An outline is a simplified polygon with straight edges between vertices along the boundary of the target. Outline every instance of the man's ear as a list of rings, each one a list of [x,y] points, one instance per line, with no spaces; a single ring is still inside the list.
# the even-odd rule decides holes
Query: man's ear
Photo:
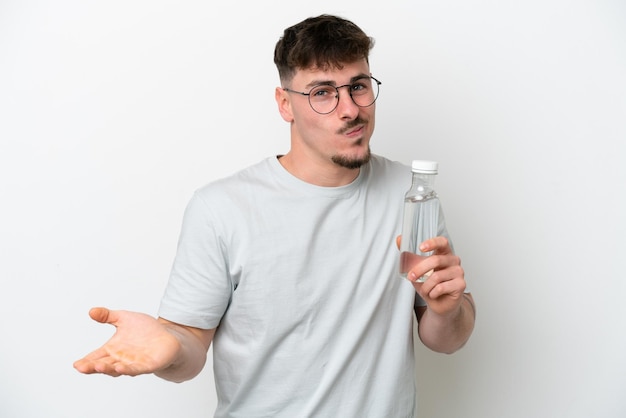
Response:
[[[291,103],[290,98],[287,92],[280,87],[275,88],[275,99],[277,103],[279,112],[284,120],[289,123],[293,122],[294,118],[291,108]]]

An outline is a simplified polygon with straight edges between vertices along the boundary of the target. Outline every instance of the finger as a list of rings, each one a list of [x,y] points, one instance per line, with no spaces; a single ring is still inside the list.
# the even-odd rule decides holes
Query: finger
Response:
[[[106,323],[113,324],[117,320],[117,316],[113,313],[115,312],[103,307],[93,307],[89,312],[89,316],[94,320],[100,323]]]
[[[127,361],[116,356],[109,355],[91,357],[87,356],[76,364],[78,370],[88,374],[98,373],[116,377],[126,374],[131,375],[135,375],[138,373],[133,373],[129,371],[129,367],[126,365]],[[95,350],[98,351],[105,351],[103,350]]]
[[[101,361],[94,363],[94,372],[108,375],[114,377],[118,377],[123,374],[117,370],[117,364],[114,362]]]
[[[83,358],[74,362],[73,365],[74,368],[81,373],[88,374],[96,373],[93,367],[93,362],[87,360]]]
[[[430,300],[438,298],[448,293],[452,295],[461,292],[465,291],[465,282],[463,274],[463,270],[459,265],[442,270],[435,271],[418,288],[414,282],[414,286],[419,295],[426,300]]]
[[[463,280],[459,279],[454,279],[441,282],[434,286],[431,290],[427,292],[429,298],[434,300],[446,296],[459,297],[463,293],[465,289],[465,285]]]
[[[118,363],[114,365],[114,371],[120,375],[133,376],[137,376],[146,373],[147,368],[131,363]]]
[[[432,276],[430,277],[432,286],[442,282],[453,280],[457,278],[464,279],[464,270],[459,264],[453,263],[454,259],[453,257],[451,264],[440,264],[440,267],[436,267]],[[443,256],[447,260],[451,256]]]
[[[103,358],[91,359],[86,357],[75,362],[74,361],[73,367],[78,371],[85,374],[104,373],[110,366],[106,366],[114,361],[109,357]]]
[[[430,306],[431,301],[436,299],[435,295],[438,293],[432,291],[441,284],[433,285],[431,280],[419,281],[419,280],[412,283],[418,295]]]
[[[93,351],[85,356],[82,360],[89,361],[97,361],[110,356],[109,352],[105,349],[101,347],[96,350]]]
[[[99,362],[112,362],[111,356],[107,350],[101,347],[95,350],[88,354],[84,357],[74,362],[73,367],[82,373],[95,373],[95,364]]]
[[[423,277],[426,273],[431,271],[442,272],[452,267],[460,265],[460,259],[454,255],[431,255],[433,256],[424,257],[417,263],[413,267],[409,273],[408,277],[410,281],[414,281],[418,278]],[[440,273],[441,276],[446,273]]]
[[[401,241],[402,237],[403,236],[399,235],[396,238],[396,244],[398,249],[400,249],[401,245]]]
[[[453,266],[443,270],[435,271],[425,285],[423,290],[430,298],[436,298],[446,294],[452,294],[462,292],[465,290],[464,270],[459,266]]]
[[[424,241],[420,245],[419,249],[423,252],[427,252],[434,251],[438,254],[448,254],[452,252],[447,238],[442,236],[438,236]]]
[[[433,274],[434,270],[432,269],[429,270],[423,273],[418,273],[418,271],[422,271],[421,269],[419,270],[414,270],[410,271],[407,277],[409,281],[416,283],[423,283]]]

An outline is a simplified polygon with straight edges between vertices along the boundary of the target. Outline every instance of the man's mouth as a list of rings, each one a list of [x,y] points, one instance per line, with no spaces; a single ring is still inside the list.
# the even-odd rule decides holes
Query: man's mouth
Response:
[[[364,127],[363,125],[360,125],[354,129],[350,130],[346,132],[345,133],[346,136],[353,136],[357,134],[361,133]]]
[[[337,132],[342,135],[353,136],[362,132],[364,128],[367,123],[368,122],[360,117],[350,122],[344,127]]]

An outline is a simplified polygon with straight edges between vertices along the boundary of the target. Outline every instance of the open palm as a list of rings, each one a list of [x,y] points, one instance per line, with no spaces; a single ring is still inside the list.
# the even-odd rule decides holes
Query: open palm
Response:
[[[97,322],[110,324],[116,326],[116,331],[112,338],[101,347],[74,363],[74,368],[83,373],[100,373],[115,376],[125,375],[134,376],[158,371],[172,364],[178,351],[180,344],[176,337],[169,332],[157,319],[142,313],[123,311],[115,311],[104,308],[93,308],[88,314]]]

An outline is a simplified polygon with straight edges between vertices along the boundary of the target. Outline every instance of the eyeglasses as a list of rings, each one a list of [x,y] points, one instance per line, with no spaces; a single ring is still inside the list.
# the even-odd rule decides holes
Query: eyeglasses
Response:
[[[283,88],[284,91],[300,94],[308,97],[309,104],[314,111],[320,114],[329,114],[337,108],[339,101],[339,88],[348,87],[348,93],[355,104],[360,107],[370,107],[376,100],[379,93],[379,87],[382,83],[375,78],[371,77],[363,77],[358,79],[352,83],[336,87],[329,84],[321,84],[313,87],[308,93],[296,91],[287,88]]]

